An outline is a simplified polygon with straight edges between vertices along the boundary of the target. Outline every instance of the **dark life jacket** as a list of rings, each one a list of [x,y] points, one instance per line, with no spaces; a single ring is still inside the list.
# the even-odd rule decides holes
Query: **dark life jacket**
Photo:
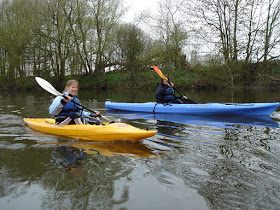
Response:
[[[175,95],[174,90],[173,88],[167,85],[159,84],[159,85],[156,92],[156,96],[157,102],[169,102],[174,100],[175,99]]]

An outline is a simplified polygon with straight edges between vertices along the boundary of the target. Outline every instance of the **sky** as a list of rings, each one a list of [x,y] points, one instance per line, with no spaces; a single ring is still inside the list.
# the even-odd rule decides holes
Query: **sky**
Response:
[[[124,17],[124,21],[127,22],[133,22],[134,18],[135,17],[139,14],[144,10],[155,11],[155,9],[157,6],[157,4],[158,0],[124,0],[124,6],[127,7],[128,7],[127,13]]]

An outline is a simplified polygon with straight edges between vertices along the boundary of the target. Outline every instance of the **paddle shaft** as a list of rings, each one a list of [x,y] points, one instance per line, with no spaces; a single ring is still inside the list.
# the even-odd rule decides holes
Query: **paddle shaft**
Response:
[[[88,108],[76,102],[72,99],[71,98],[71,102],[72,102],[77,105],[80,106],[85,109],[95,114],[96,114],[96,112],[91,110],[91,109]],[[99,120],[98,117],[102,117],[107,120],[109,121],[109,119],[108,118],[104,116],[99,114],[98,116],[97,114],[97,119],[101,122],[100,118]],[[66,96],[61,94],[62,97],[66,98]]]
[[[169,78],[164,75],[158,67],[154,65],[153,68],[150,69],[153,69],[162,79],[166,80],[171,86],[171,81],[170,83]],[[184,95],[179,92],[174,85],[173,83],[173,88],[176,92],[177,90],[178,95],[179,93],[181,97],[184,97]]]
[[[76,102],[72,99],[71,98],[71,102],[72,102],[77,105],[80,106],[85,109],[95,114],[97,113],[94,111],[93,111],[90,109]],[[100,119],[97,117],[102,117],[107,120],[109,119],[105,117],[100,115],[101,114],[97,115],[96,115],[96,119],[101,123],[102,123]],[[65,94],[64,96],[63,94],[62,97],[66,98]]]
[[[77,105],[80,106],[85,109],[93,113],[97,113],[94,111],[93,111],[90,109],[76,102],[72,99],[71,98],[71,102],[72,102]],[[60,95],[63,97],[66,99],[68,98],[64,95]]]
[[[65,98],[67,98],[66,96],[59,92],[47,81],[42,78],[39,77],[35,77],[35,79],[40,86],[48,92],[56,96],[61,96]],[[72,99],[71,98],[71,102],[72,102],[77,105],[78,105],[87,110],[95,114],[96,114],[96,112],[76,102]],[[104,118],[104,119],[108,120],[109,119],[104,116],[99,115],[99,116]]]
[[[184,97],[184,95],[183,95],[178,91],[174,85],[173,88],[176,92],[177,91],[178,95],[179,93],[181,97]],[[172,83],[168,80],[166,81],[170,84]]]

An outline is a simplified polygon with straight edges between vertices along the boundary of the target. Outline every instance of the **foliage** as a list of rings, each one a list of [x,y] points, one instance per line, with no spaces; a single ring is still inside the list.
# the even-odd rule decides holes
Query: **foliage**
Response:
[[[280,4],[275,1],[234,1],[202,0],[188,2],[181,0],[165,0],[159,2],[159,12],[153,13],[148,19],[142,18],[142,22],[149,22],[148,30],[144,31],[135,23],[124,24],[121,20],[124,10],[122,0],[14,0],[1,0],[0,5],[0,88],[10,87],[30,89],[35,84],[27,82],[31,77],[40,76],[50,81],[57,87],[63,88],[68,78],[76,78],[85,88],[89,87],[112,88],[118,87],[131,88],[153,88],[159,80],[154,74],[146,70],[152,65],[157,65],[179,86],[186,88],[206,88],[231,87],[247,85],[261,86],[279,83],[279,48],[280,38],[278,34],[280,25]],[[211,43],[213,47],[205,57],[200,55],[201,50],[196,46],[202,46]]]
[[[246,82],[246,86],[275,88],[279,86],[280,76],[280,62],[272,62],[266,71],[272,72],[272,76],[263,74],[262,76],[255,72],[259,72],[264,70],[264,63],[257,64],[251,64],[246,67],[253,74],[244,74],[243,63],[234,66],[235,70],[231,70],[235,74],[231,74],[229,66],[225,65],[221,65],[213,67],[211,66],[207,66],[197,65],[187,70],[173,70],[170,79],[178,88],[186,89],[195,88],[201,88],[199,89],[210,88],[214,89],[221,88],[226,88],[243,87]],[[155,90],[161,79],[154,71],[150,71],[148,67],[142,70],[134,73],[134,80],[131,80],[131,75],[126,71],[115,71],[106,73],[105,77],[106,83],[103,89],[124,89],[147,90]],[[46,79],[59,90],[63,90],[67,81],[71,79],[76,79],[80,84],[80,89],[85,89],[100,88],[99,84],[98,77],[76,75],[72,76],[70,75],[63,78],[62,80],[56,77],[49,77],[44,79]],[[41,89],[35,81],[34,77],[18,78],[14,79],[12,83],[7,81],[6,77],[0,77],[0,89]],[[166,69],[161,69],[164,74]],[[251,83],[247,83],[247,81],[255,81]]]
[[[136,69],[141,63],[141,58],[144,51],[144,44],[145,46],[143,31],[132,24],[124,24],[119,26],[119,28],[117,32],[117,39],[118,53],[119,61],[124,64],[125,68],[129,71],[135,71],[135,67]]]
[[[208,0],[197,0],[185,6],[189,17],[193,19],[193,22],[198,24],[192,24],[192,29],[198,32],[196,35],[201,37],[207,43],[212,43],[215,48],[223,55],[224,62],[228,63],[241,61],[247,63],[265,61],[276,58],[279,58],[280,54],[277,45],[279,45],[280,38],[278,34],[280,24],[280,6],[279,1],[270,0],[266,1],[242,1],[238,0],[232,1]]]

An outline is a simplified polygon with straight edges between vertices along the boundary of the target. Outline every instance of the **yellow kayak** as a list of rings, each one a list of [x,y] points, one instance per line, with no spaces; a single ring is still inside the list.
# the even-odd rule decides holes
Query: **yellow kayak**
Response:
[[[125,123],[114,123],[103,125],[92,125],[88,124],[82,125],[63,125],[55,124],[55,120],[51,118],[23,118],[24,122],[31,128],[37,131],[56,135],[69,137],[72,138],[85,140],[104,141],[130,140],[135,141],[141,140],[155,135],[158,131],[140,129]]]

